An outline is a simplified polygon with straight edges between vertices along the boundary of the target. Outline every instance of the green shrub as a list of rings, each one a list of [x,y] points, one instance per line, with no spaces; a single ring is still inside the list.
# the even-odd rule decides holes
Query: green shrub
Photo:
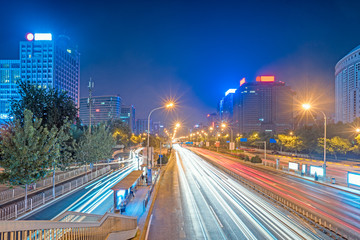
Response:
[[[254,163],[262,163],[262,159],[258,156],[255,156],[251,158],[251,162]]]
[[[250,161],[249,155],[248,157],[247,154],[244,158],[245,161]]]

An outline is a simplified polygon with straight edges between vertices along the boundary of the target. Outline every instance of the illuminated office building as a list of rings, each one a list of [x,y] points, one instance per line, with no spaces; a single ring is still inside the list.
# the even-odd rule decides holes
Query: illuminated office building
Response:
[[[356,118],[360,117],[360,45],[351,51],[336,64],[335,69],[335,123],[340,121],[346,123],[353,122]]]
[[[9,97],[20,98],[17,94],[17,84],[18,80],[26,81],[27,83],[35,85],[41,88],[55,88],[62,91],[66,91],[73,100],[76,106],[79,106],[80,63],[80,55],[76,48],[68,37],[62,35],[54,39],[51,33],[30,33],[26,35],[26,40],[20,42],[19,60],[0,60],[2,65],[0,68],[1,79],[0,88],[8,89],[4,91],[0,91],[0,110],[1,114],[7,114],[9,109]],[[9,116],[3,115],[3,119]],[[13,75],[7,73],[10,71]]]
[[[88,98],[80,98],[80,118],[83,125],[89,125],[90,121],[90,113],[91,115],[91,125],[96,125],[102,122],[104,123],[110,120],[120,119],[121,109],[121,98],[118,96],[92,96],[91,114],[90,111],[90,106]]]
[[[245,82],[245,78],[240,82],[240,86],[236,91],[234,95],[233,120],[234,131],[237,133],[248,133],[253,131],[266,132],[272,132],[279,133],[289,129],[293,129],[293,99],[294,93],[290,87],[286,86],[284,82],[276,81],[275,80],[274,76],[258,76],[255,82]]]

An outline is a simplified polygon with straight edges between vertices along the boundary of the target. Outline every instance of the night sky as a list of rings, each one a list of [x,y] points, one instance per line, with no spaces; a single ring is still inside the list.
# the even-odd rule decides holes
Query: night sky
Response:
[[[133,1],[2,1],[0,15],[1,25],[0,59],[18,59],[19,41],[24,40],[26,32],[50,32],[54,35],[65,34],[69,36],[77,43],[81,56],[81,97],[87,97],[87,83],[91,75],[95,82],[94,95],[120,94],[125,104],[134,104],[137,110],[137,118],[145,118],[150,109],[162,105],[162,100],[170,96],[178,99],[179,107],[176,112],[166,114],[158,113],[153,115],[155,119],[165,118],[169,124],[178,119],[189,126],[197,122],[205,122],[205,114],[216,111],[217,102],[228,88],[238,88],[240,78],[245,77],[250,80],[261,74],[275,75],[278,80],[285,82],[296,90],[299,96],[304,96],[306,90],[316,91],[318,96],[324,96],[321,100],[329,113],[333,113],[334,69],[336,62],[360,43],[360,1],[329,0],[323,1],[279,1]]]

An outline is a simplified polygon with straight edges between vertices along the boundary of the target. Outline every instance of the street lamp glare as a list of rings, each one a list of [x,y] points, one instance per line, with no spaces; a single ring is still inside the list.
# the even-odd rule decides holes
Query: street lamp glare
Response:
[[[167,104],[166,107],[166,108],[170,108],[174,106],[174,104],[175,103],[171,102]]]
[[[222,123],[221,127],[225,128],[226,126],[226,124],[224,123]]]
[[[180,127],[180,123],[176,123],[176,127],[179,128]]]
[[[311,105],[307,103],[303,103],[305,104],[302,104],[302,108],[306,110],[309,110],[311,107]]]
[[[354,130],[358,133],[360,133],[360,128],[356,128],[356,130]]]

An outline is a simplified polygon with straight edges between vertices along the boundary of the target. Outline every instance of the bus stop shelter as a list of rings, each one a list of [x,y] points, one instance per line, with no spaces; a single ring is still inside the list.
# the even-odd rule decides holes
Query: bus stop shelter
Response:
[[[130,192],[135,190],[135,188],[138,183],[140,178],[144,171],[140,171],[136,170],[134,171],[133,171],[120,181],[113,187],[112,187],[114,198],[114,212],[120,211],[121,212],[125,211],[126,205],[130,197]]]

